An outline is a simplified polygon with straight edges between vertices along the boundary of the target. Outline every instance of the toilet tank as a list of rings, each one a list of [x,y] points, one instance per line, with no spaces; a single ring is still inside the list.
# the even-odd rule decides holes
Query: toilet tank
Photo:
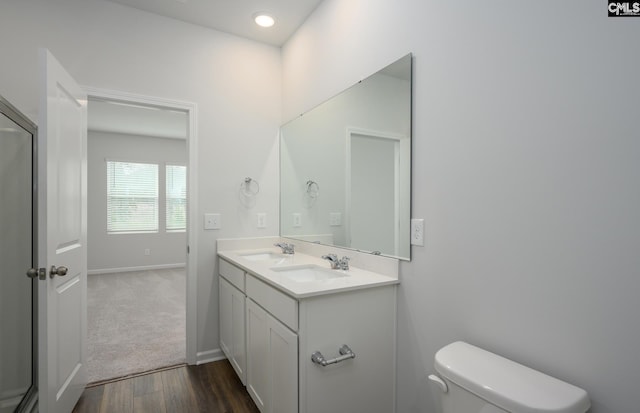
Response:
[[[447,345],[435,354],[435,370],[447,381],[465,391],[451,391],[443,395],[444,398],[479,398],[508,412],[517,413],[584,413],[591,407],[587,392],[575,386],[464,342],[460,341]],[[467,412],[458,411],[455,413],[474,413],[478,410]]]

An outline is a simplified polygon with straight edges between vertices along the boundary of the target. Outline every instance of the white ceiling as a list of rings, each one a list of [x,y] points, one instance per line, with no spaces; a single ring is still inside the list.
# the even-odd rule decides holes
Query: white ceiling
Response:
[[[149,12],[225,32],[272,45],[280,46],[289,38],[314,10],[322,0],[107,0]],[[261,28],[254,23],[253,14],[257,12],[266,12],[275,18],[276,24],[270,28]]]

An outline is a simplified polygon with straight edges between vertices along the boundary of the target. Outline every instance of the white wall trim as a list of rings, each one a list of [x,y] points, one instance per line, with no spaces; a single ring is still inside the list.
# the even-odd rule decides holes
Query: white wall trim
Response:
[[[226,359],[226,357],[223,352],[220,348],[215,349],[197,353],[197,360],[195,364],[199,365],[215,361]]]
[[[186,263],[175,263],[173,264],[163,264],[144,266],[127,267],[123,267],[103,269],[98,269],[88,270],[88,275],[103,274],[117,273],[137,271],[157,270],[162,269],[182,268],[186,267]]]
[[[197,103],[157,97],[141,95],[131,93],[84,86],[83,88],[90,99],[91,97],[176,109],[186,111],[188,116],[187,147],[188,175],[188,205],[187,228],[187,244],[189,251],[186,269],[186,359],[188,364],[196,364],[198,360],[197,345],[197,278],[198,274],[197,259],[197,218],[198,204],[197,195],[198,191],[197,172],[198,148],[197,111]]]

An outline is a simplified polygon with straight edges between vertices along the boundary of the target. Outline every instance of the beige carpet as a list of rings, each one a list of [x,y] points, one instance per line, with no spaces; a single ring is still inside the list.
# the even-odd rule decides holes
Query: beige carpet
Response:
[[[160,270],[94,275],[88,275],[88,359],[87,366],[90,383],[129,375],[185,362],[186,347],[185,342],[185,323],[186,282],[184,269],[164,269]]]

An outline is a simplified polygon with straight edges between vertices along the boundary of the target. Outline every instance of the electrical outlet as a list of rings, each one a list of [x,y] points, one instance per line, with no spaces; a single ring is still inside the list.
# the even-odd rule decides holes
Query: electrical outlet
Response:
[[[209,230],[221,229],[221,215],[217,213],[207,213],[205,214],[204,215],[204,229]]]
[[[424,219],[411,219],[411,244],[418,246],[424,246]]]
[[[299,213],[293,213],[293,227],[300,227],[302,226],[301,219],[301,214]]]
[[[257,216],[257,228],[266,228],[266,213],[258,213]]]
[[[145,256],[149,256],[150,254],[150,249],[148,248],[144,250],[144,254]]]
[[[341,213],[339,212],[332,212],[334,213],[330,213],[329,220],[330,227],[331,226],[341,226]]]

